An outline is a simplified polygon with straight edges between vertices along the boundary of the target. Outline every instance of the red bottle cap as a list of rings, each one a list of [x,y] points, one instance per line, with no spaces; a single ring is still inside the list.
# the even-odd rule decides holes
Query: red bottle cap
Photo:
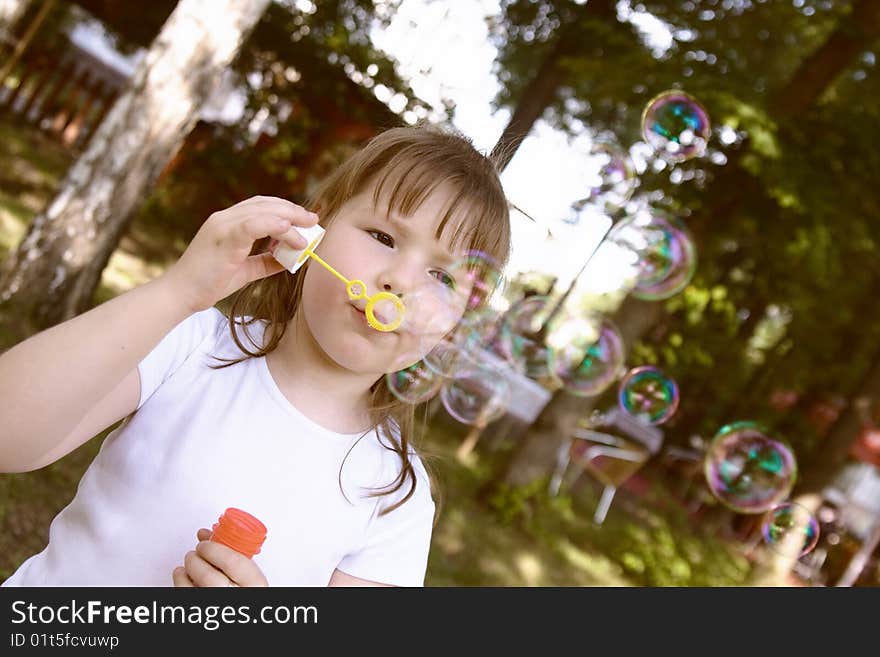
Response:
[[[267,529],[258,519],[243,510],[235,508],[227,508],[223,514],[219,517],[218,522],[213,524],[210,540],[226,545],[250,558],[259,553],[267,534]]]

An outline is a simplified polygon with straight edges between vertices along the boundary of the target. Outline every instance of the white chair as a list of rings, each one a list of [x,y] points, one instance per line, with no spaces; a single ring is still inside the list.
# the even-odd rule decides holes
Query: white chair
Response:
[[[618,487],[638,471],[651,456],[659,451],[663,440],[663,433],[659,428],[642,422],[615,407],[605,412],[592,414],[586,426],[578,427],[571,438],[562,445],[557,455],[556,468],[551,478],[549,491],[551,495],[558,495],[564,481],[569,488],[586,469],[605,486],[593,518],[594,522],[600,525],[603,523]]]

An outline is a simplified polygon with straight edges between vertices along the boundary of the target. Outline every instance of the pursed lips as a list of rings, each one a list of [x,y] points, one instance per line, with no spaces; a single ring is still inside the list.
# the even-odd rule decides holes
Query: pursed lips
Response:
[[[388,335],[395,334],[397,331],[380,331],[373,328],[369,323],[366,317],[365,308],[362,308],[357,304],[351,302],[350,306],[360,317],[364,324],[376,333],[382,335]],[[377,315],[376,319],[385,324],[385,319]]]

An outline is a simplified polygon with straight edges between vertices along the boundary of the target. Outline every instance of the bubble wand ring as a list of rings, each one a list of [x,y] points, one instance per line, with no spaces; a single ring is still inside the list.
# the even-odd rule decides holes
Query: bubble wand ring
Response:
[[[313,251],[313,247],[318,240],[314,240],[305,250],[300,257],[300,261],[310,256],[346,285],[346,293],[351,300],[356,300],[367,298],[365,313],[368,324],[376,330],[384,332],[393,331],[399,327],[402,322],[405,307],[401,299],[393,293],[383,291],[367,297],[365,283],[359,279],[349,280],[337,271]],[[383,323],[376,317],[374,311],[376,303],[386,300],[393,303],[397,311],[396,316],[391,322]]]

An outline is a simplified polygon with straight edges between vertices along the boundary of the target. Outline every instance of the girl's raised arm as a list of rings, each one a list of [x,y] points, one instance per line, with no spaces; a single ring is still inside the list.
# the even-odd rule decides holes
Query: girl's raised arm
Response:
[[[138,402],[131,390],[120,390],[120,386],[132,388],[138,365],[173,328],[195,312],[206,309],[248,283],[283,270],[270,254],[248,255],[254,242],[268,235],[283,240],[295,248],[305,248],[305,239],[290,227],[315,225],[317,217],[289,201],[271,197],[254,197],[208,217],[180,259],[160,277],[116,297],[80,315],[28,338],[0,355],[0,472],[19,472],[43,465],[48,454],[59,458],[71,450],[58,450],[101,403],[100,417],[120,419],[136,409],[128,407]]]

